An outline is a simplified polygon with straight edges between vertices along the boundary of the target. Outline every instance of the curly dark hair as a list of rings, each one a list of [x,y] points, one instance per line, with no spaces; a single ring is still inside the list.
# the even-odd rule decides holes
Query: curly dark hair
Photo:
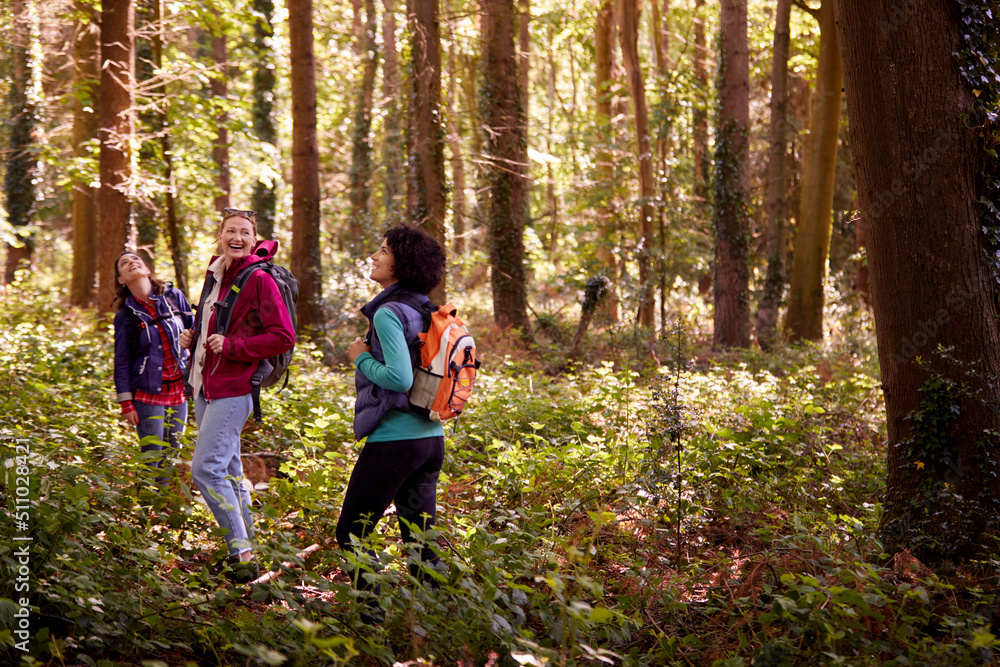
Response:
[[[445,264],[445,254],[439,243],[420,228],[401,225],[388,229],[385,235],[385,241],[393,256],[393,274],[402,287],[415,293],[426,294],[436,287],[441,281]]]

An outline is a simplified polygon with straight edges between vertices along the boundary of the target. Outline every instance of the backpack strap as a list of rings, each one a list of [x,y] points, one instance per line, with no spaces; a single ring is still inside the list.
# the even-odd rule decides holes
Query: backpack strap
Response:
[[[215,329],[214,333],[225,334],[231,320],[233,309],[239,294],[246,285],[254,272],[264,268],[264,263],[256,262],[240,270],[235,278],[231,287],[221,299],[214,304],[217,310]]]
[[[401,290],[391,294],[378,308],[388,307],[400,320],[404,328],[404,335],[407,339],[411,359],[411,363],[414,368],[419,365],[421,343],[415,332],[409,330],[408,320],[399,309],[399,305],[408,306],[422,316],[422,330],[426,330],[430,324],[432,314],[437,311],[437,306],[430,302],[426,295],[419,295],[405,290]],[[370,345],[372,336],[376,335],[374,328],[374,316],[365,339],[366,344]]]

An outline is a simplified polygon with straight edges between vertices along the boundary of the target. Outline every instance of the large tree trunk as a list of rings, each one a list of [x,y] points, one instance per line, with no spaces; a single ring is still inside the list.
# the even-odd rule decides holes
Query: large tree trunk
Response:
[[[371,142],[372,106],[378,59],[378,48],[376,39],[377,21],[374,0],[364,0],[367,19],[358,37],[360,41],[359,50],[363,65],[362,83],[356,101],[352,139],[352,165],[350,173],[350,240],[353,253],[365,253],[363,232],[370,227],[368,207],[370,197],[371,159]]]
[[[651,329],[655,324],[655,298],[650,248],[654,240],[653,225],[655,191],[654,191],[652,158],[645,88],[637,46],[639,14],[637,0],[619,0],[621,23],[620,35],[623,58],[632,94],[637,143],[640,184],[640,218],[638,234],[638,259],[640,291],[637,320],[640,327]]]
[[[791,0],[777,0],[773,49],[770,110],[767,195],[766,203],[768,256],[765,281],[756,316],[756,333],[758,342],[764,351],[772,349],[777,339],[777,320],[784,284],[783,258],[785,251],[785,227],[787,204],[786,154],[787,114],[788,99],[787,84],[788,79],[787,66],[789,56]]]
[[[213,157],[216,167],[216,181],[217,193],[214,204],[217,211],[221,213],[223,209],[231,206],[231,180],[229,164],[229,146],[227,101],[229,68],[226,38],[220,26],[214,26],[212,37],[212,54],[217,71],[211,80],[211,93],[215,107],[216,135],[213,146]]]
[[[129,214],[130,210],[131,167],[129,146],[134,132],[134,83],[135,61],[134,8],[131,0],[105,0],[102,5],[101,20],[101,60],[103,64],[100,85],[100,182],[98,241],[98,271],[99,275],[98,306],[102,311],[110,312],[117,288],[114,272],[115,259],[123,252],[131,234]]]
[[[837,30],[843,55],[852,148],[864,236],[867,247],[879,355],[888,426],[887,485],[881,533],[888,554],[907,547],[925,561],[966,558],[982,547],[992,555],[996,545],[986,535],[996,534],[1000,488],[1000,411],[995,410],[1000,401],[1000,320],[977,207],[977,174],[985,153],[973,91],[961,79],[953,54],[964,48],[955,4],[944,0],[926,0],[918,14],[900,22],[894,0],[836,0]]]
[[[789,291],[789,303],[785,326],[790,340],[821,340],[823,336],[823,282],[829,248],[839,127],[841,111],[842,70],[839,49],[836,38],[832,0],[824,0],[816,15],[821,33],[816,89],[809,135],[805,140],[800,211]]]
[[[714,212],[716,239],[714,294],[714,344],[724,347],[748,347],[750,342],[749,291],[749,237],[748,190],[749,72],[746,0],[722,0],[721,22],[723,31],[720,68],[720,105],[718,135],[716,143],[714,188]]]
[[[383,161],[383,201],[385,209],[385,226],[391,226],[403,222],[405,218],[403,197],[399,188],[399,175],[405,173],[404,161],[405,149],[403,126],[403,118],[406,107],[404,101],[399,98],[398,63],[396,44],[396,18],[394,6],[395,0],[383,0],[384,11],[382,24],[384,57],[383,62],[383,97],[385,101]]]
[[[292,229],[291,269],[299,283],[299,299],[297,303],[297,324],[299,331],[315,338],[323,335],[325,320],[321,304],[322,292],[322,270],[320,244],[320,201],[315,69],[312,26],[312,0],[289,0],[287,4],[289,16],[292,110]]]
[[[274,234],[274,219],[276,211],[276,196],[274,179],[281,173],[278,163],[277,135],[273,114],[275,87],[275,55],[271,42],[274,33],[273,26],[274,7],[273,0],[252,0],[255,16],[252,55],[254,65],[252,114],[254,131],[259,141],[271,147],[262,163],[262,167],[254,184],[251,207],[257,214],[258,233],[262,238],[271,239]]]
[[[529,335],[525,278],[523,235],[527,203],[526,199],[525,166],[521,161],[525,153],[525,143],[513,30],[515,14],[514,0],[482,0],[482,47],[484,66],[480,95],[484,130],[484,160],[487,164],[489,194],[487,218],[488,222],[494,319],[501,328],[518,327],[525,336]]]
[[[13,70],[10,142],[4,184],[6,210],[8,221],[19,237],[18,245],[8,245],[4,282],[9,283],[14,280],[16,270],[30,265],[34,240],[27,230],[33,221],[38,201],[36,179],[38,168],[38,159],[32,147],[36,145],[39,131],[39,109],[42,93],[41,64],[35,56],[37,44],[40,38],[40,25],[36,0],[16,0],[13,9]]]
[[[75,157],[82,159],[90,157],[90,152],[86,144],[98,137],[98,118],[96,114],[99,70],[99,52],[98,45],[99,29],[93,9],[81,0],[76,0],[74,8],[78,15],[87,19],[77,24],[74,42],[74,99],[73,144]],[[97,213],[95,192],[90,185],[91,178],[87,177],[75,182],[73,190],[73,268],[70,295],[71,304],[87,308],[93,302],[95,290],[97,249],[96,244]]]
[[[411,30],[411,50],[413,62],[413,106],[410,110],[412,135],[410,156],[414,167],[415,202],[408,214],[409,222],[420,225],[445,248],[444,223],[446,208],[446,197],[444,177],[444,129],[441,122],[440,98],[441,94],[440,31],[438,15],[438,0],[407,0],[408,18]],[[446,286],[443,276],[442,281],[429,295],[437,304],[445,302]]]
[[[611,322],[618,322],[620,318],[618,290],[619,280],[618,256],[615,249],[619,235],[614,204],[614,165],[611,149],[613,141],[612,108],[611,95],[614,42],[612,38],[614,17],[613,0],[603,0],[598,10],[595,25],[594,41],[595,51],[595,123],[599,131],[598,142],[599,146],[595,159],[595,178],[600,199],[596,205],[600,237],[598,256],[610,282],[607,298],[603,302],[603,310]]]

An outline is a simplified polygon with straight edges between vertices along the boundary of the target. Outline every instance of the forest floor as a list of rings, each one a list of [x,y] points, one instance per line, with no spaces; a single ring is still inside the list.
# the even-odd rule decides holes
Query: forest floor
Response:
[[[354,381],[346,364],[325,365],[322,359],[354,338],[349,327],[331,334],[323,349],[301,343],[290,387],[264,398],[265,424],[244,431],[245,476],[254,483],[259,558],[265,566],[286,562],[275,579],[249,588],[227,584],[211,572],[225,551],[212,517],[191,487],[187,465],[196,428],[192,420],[168,490],[154,494],[141,482],[142,465],[132,433],[118,419],[111,389],[111,336],[86,313],[56,306],[52,293],[10,291],[0,295],[0,442],[8,472],[1,490],[4,534],[30,538],[30,641],[19,645],[17,579],[0,582],[0,642],[13,664],[92,665],[522,664],[723,665],[980,665],[995,661],[999,561],[989,559],[934,573],[907,553],[885,554],[877,538],[884,478],[885,429],[871,324],[863,312],[845,315],[828,344],[772,353],[714,351],[695,322],[652,342],[623,330],[593,331],[584,361],[571,366],[564,357],[572,323],[539,335],[528,350],[478,324],[483,370],[477,380],[476,404],[446,429],[447,459],[439,488],[439,521],[433,535],[442,559],[432,586],[411,577],[392,512],[371,542],[383,567],[370,575],[381,584],[382,625],[366,626],[333,534],[348,476],[359,451],[350,433]],[[28,525],[19,524],[18,489],[25,484],[31,500]],[[3,542],[0,558],[15,573],[17,541]],[[31,453],[20,462],[18,445]]]

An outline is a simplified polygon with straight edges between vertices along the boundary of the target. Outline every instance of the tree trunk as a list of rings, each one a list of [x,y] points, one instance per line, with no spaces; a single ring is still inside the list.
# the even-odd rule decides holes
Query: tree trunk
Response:
[[[785,174],[788,94],[787,89],[787,66],[789,54],[791,0],[778,0],[774,34],[771,85],[767,196],[766,203],[768,254],[766,276],[756,316],[756,336],[762,350],[772,350],[777,339],[777,320],[784,284],[783,258],[785,251],[785,226],[787,206],[787,180]]]
[[[99,29],[94,11],[88,3],[76,0],[74,8],[78,15],[87,19],[77,24],[74,42],[74,99],[73,144],[75,157],[81,159],[90,157],[90,151],[86,144],[98,137],[98,119],[96,114],[99,70],[99,52],[98,45]],[[95,293],[97,248],[96,243],[97,214],[95,193],[90,184],[91,177],[81,179],[74,184],[73,195],[73,269],[70,296],[71,304],[85,308],[93,303]]]
[[[254,184],[251,207],[257,214],[258,235],[266,239],[272,239],[274,234],[274,221],[276,206],[275,178],[280,174],[277,135],[273,114],[275,87],[275,54],[270,42],[274,33],[273,25],[274,9],[273,0],[253,0],[254,17],[254,38],[251,51],[254,65],[252,114],[254,131],[259,141],[270,146],[262,164],[262,168]]]
[[[415,169],[415,188],[416,200],[408,215],[410,223],[421,226],[445,248],[444,225],[446,202],[444,174],[444,131],[441,121],[440,101],[441,93],[440,33],[438,14],[438,0],[407,0],[407,9],[411,32],[411,50],[413,62],[413,106],[410,110],[412,134],[411,159]],[[446,284],[443,276],[442,281],[429,295],[435,303],[445,303]]]
[[[789,303],[785,326],[790,341],[823,339],[823,282],[829,248],[839,127],[841,112],[842,66],[836,36],[832,0],[824,0],[816,16],[819,22],[821,34],[816,90],[809,136],[805,140],[800,211],[789,291]]]
[[[599,199],[596,207],[600,236],[598,256],[610,282],[607,298],[603,302],[603,308],[610,321],[617,323],[620,319],[618,290],[619,280],[618,258],[615,248],[619,236],[614,205],[614,163],[611,151],[613,136],[611,93],[614,42],[612,38],[614,13],[612,0],[603,0],[598,10],[595,25],[595,123],[599,131],[598,144],[595,161],[595,177]]]
[[[297,325],[300,333],[307,333],[314,338],[322,336],[326,324],[321,304],[322,292],[322,272],[320,242],[320,200],[316,102],[315,64],[313,45],[312,0],[288,0],[291,77],[292,111],[292,230],[291,269],[299,283],[299,299],[297,303]]]
[[[1000,449],[996,434],[1000,429],[1000,384],[1000,330],[991,269],[984,256],[983,222],[976,210],[983,184],[976,178],[986,155],[976,98],[959,73],[953,54],[968,47],[959,38],[963,26],[951,1],[926,0],[918,14],[900,22],[897,3],[890,0],[836,0],[837,29],[843,60],[857,188],[869,263],[872,296],[888,430],[887,486],[881,532],[887,554],[909,547],[924,562],[961,559],[977,553],[993,553],[1000,494]]]
[[[359,48],[361,55],[363,70],[362,82],[356,102],[352,140],[352,166],[350,174],[350,237],[352,253],[363,256],[370,251],[365,248],[364,230],[370,229],[368,205],[370,199],[372,106],[378,59],[378,48],[376,39],[377,21],[374,0],[365,0],[366,22],[358,37],[361,41]]]
[[[749,72],[746,0],[722,0],[721,22],[723,31],[720,68],[720,103],[718,137],[716,144],[714,190],[714,212],[716,239],[714,294],[714,344],[723,347],[748,347],[750,342],[749,293],[749,241],[748,186]]]
[[[228,75],[229,66],[226,39],[218,25],[213,28],[212,43],[212,56],[218,70],[212,78],[210,87],[215,109],[216,135],[213,146],[213,157],[216,167],[216,185],[218,190],[214,204],[217,211],[221,213],[223,209],[231,206],[231,180],[229,164],[228,105]],[[216,18],[222,18],[217,11]],[[219,34],[213,33],[219,30]]]
[[[524,337],[529,335],[525,278],[523,235],[527,203],[526,199],[525,166],[521,161],[525,151],[525,144],[513,30],[515,14],[514,0],[482,0],[482,49],[484,64],[480,95],[484,130],[484,159],[486,163],[489,193],[487,214],[491,265],[491,280],[495,323],[502,328],[519,327]]]
[[[131,0],[105,0],[102,5],[101,20],[101,58],[102,66],[99,101],[100,175],[101,186],[99,201],[98,244],[98,271],[99,277],[98,306],[101,311],[110,312],[117,288],[113,267],[117,258],[125,249],[131,234],[129,214],[131,181],[130,146],[134,132],[134,82],[135,62],[134,7]]]
[[[866,244],[864,240],[863,230],[860,218],[855,221],[855,228],[856,254],[863,255],[856,263],[855,293],[860,296],[865,305],[870,307],[871,303],[870,284],[868,266],[866,254]],[[856,195],[853,204],[855,210],[859,209]]]
[[[463,127],[462,118],[458,108],[458,65],[455,53],[457,37],[453,19],[449,26],[450,38],[448,52],[449,79],[448,84],[448,132],[453,184],[452,211],[454,251],[457,257],[463,255],[465,251],[466,213],[466,179],[462,143]]]
[[[403,115],[406,109],[405,100],[401,100],[399,96],[398,68],[396,44],[396,18],[394,6],[395,0],[383,0],[383,47],[384,51],[383,68],[383,97],[386,101],[384,128],[383,166],[384,172],[383,200],[385,208],[385,225],[390,226],[404,222],[405,218],[403,196],[399,189],[399,175],[405,173],[404,161],[405,149],[403,126]]]
[[[619,0],[621,23],[620,35],[623,58],[632,93],[637,142],[640,183],[640,220],[638,234],[638,262],[640,285],[640,293],[637,320],[640,327],[650,329],[655,326],[655,299],[650,247],[654,240],[653,223],[655,193],[653,179],[653,169],[645,86],[639,58],[637,41],[639,16],[637,0]]]
[[[15,270],[30,266],[34,240],[28,230],[35,216],[38,197],[36,181],[38,170],[38,157],[32,148],[37,145],[39,133],[39,109],[42,93],[41,64],[35,56],[35,46],[40,38],[40,25],[36,0],[16,0],[13,9],[13,70],[10,142],[4,184],[7,218],[19,238],[17,245],[9,245],[3,282],[9,284],[15,279]]]

